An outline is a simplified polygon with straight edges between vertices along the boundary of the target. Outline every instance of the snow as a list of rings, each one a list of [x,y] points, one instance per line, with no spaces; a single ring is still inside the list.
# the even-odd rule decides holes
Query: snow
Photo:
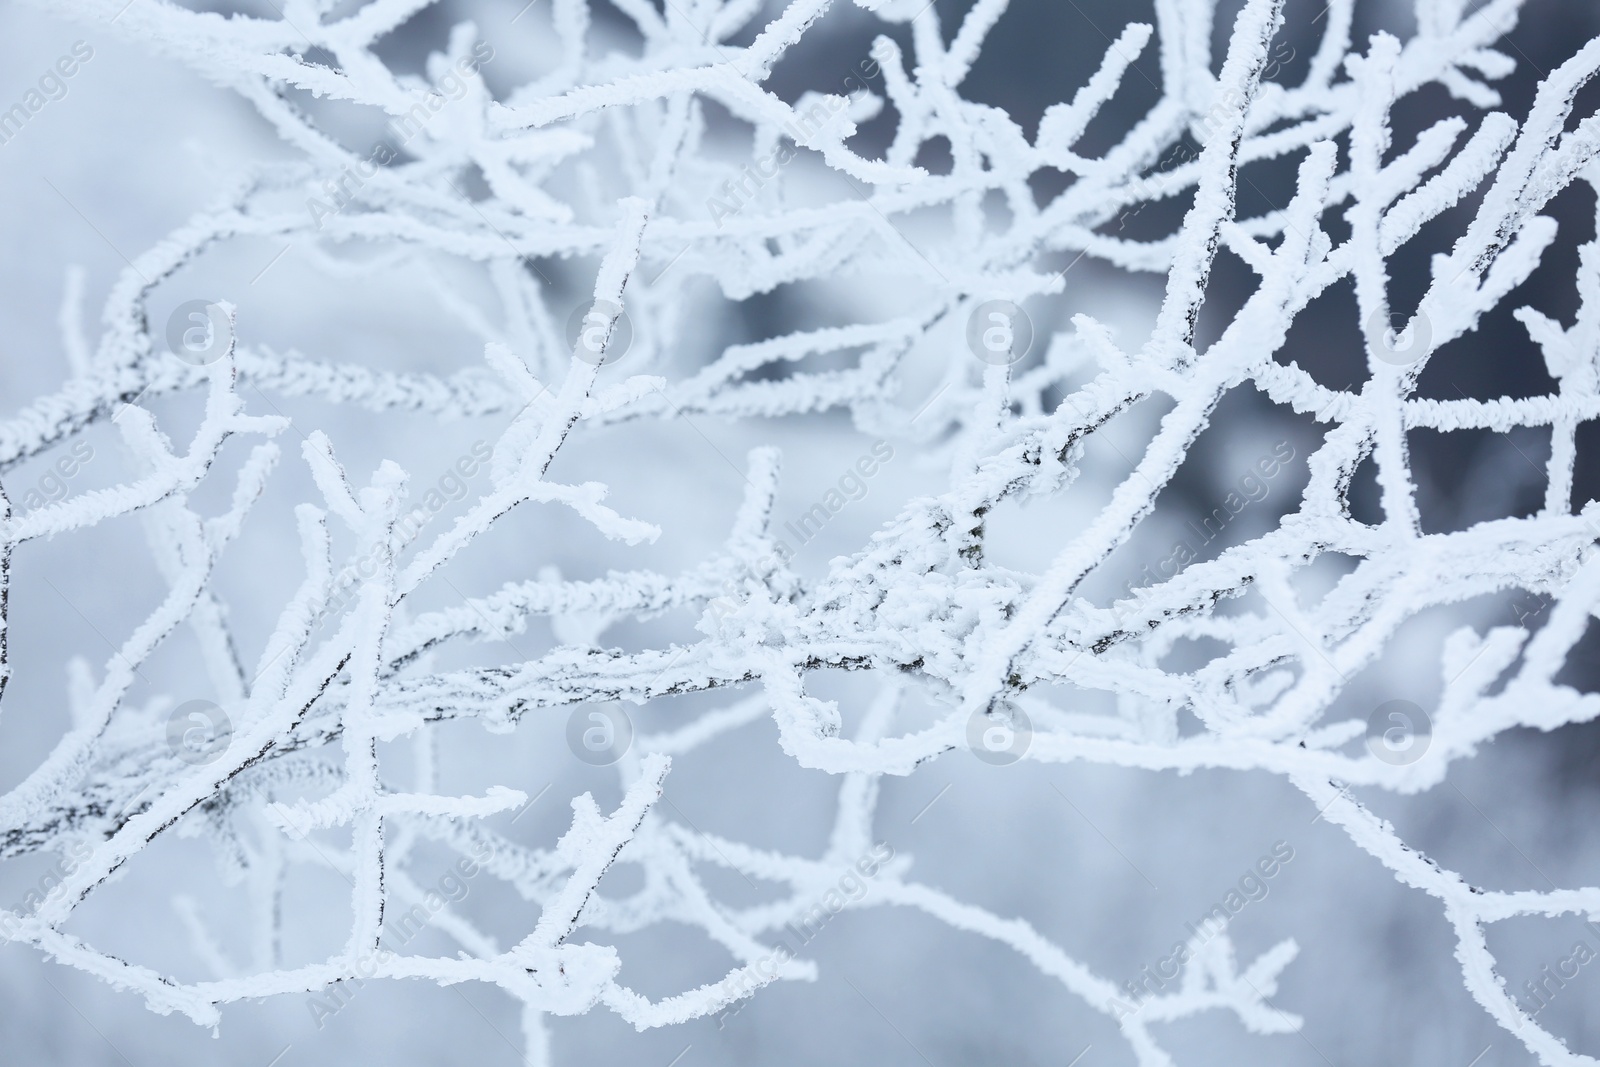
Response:
[[[999,726],[1029,763],[1268,773],[1292,784],[1352,845],[1437,906],[1456,940],[1462,983],[1483,1011],[1546,1065],[1587,1063],[1507,994],[1484,929],[1517,916],[1600,915],[1600,886],[1489,892],[1426,858],[1346,786],[1407,795],[1436,787],[1501,733],[1594,720],[1600,698],[1557,680],[1600,604],[1596,514],[1572,506],[1577,427],[1600,414],[1600,238],[1582,247],[1571,327],[1528,307],[1516,311],[1556,386],[1548,396],[1439,400],[1416,396],[1419,374],[1534,273],[1559,232],[1544,207],[1574,181],[1600,187],[1600,116],[1571,121],[1575,96],[1600,69],[1600,39],[1545,76],[1529,113],[1450,117],[1395,145],[1394,108],[1431,84],[1482,113],[1515,63],[1495,46],[1519,5],[1419,0],[1416,35],[1349,41],[1354,0],[1333,0],[1303,83],[1262,81],[1285,16],[1280,0],[1244,2],[1213,75],[1211,3],[1161,0],[1154,25],[1126,24],[1072,99],[1047,109],[1032,142],[1011,116],[959,94],[1008,0],[976,0],[950,37],[929,7],[858,2],[888,27],[910,20],[911,55],[886,36],[872,48],[884,91],[816,130],[807,106],[845,110],[838,93],[789,103],[767,85],[787,54],[830,15],[830,0],[795,0],[755,33],[750,0],[615,5],[638,26],[640,53],[597,45],[586,0],[551,0],[558,63],[540,78],[497,96],[483,74],[502,62],[467,22],[427,67],[465,89],[330,213],[303,207],[365,158],[291,100],[307,95],[398,118],[436,90],[385,65],[375,46],[426,0],[376,0],[348,13],[296,0],[276,19],[194,12],[165,0],[59,0],[49,8],[143,46],[240,95],[292,150],[293,162],[251,168],[229,196],[135,256],[110,289],[94,341],[80,328],[84,275],[69,274],[60,322],[67,379],[0,421],[0,472],[113,426],[131,477],[30,508],[0,493],[0,619],[29,545],[137,516],[166,596],[94,672],[74,667],[72,723],[34,769],[0,796],[0,857],[93,847],[31,914],[0,913],[0,934],[208,1028],[224,1024],[229,1004],[381,978],[492,984],[519,1002],[529,1063],[551,1055],[545,1018],[608,1010],[641,1031],[716,1016],[775,982],[829,979],[776,936],[872,844],[880,780],[914,775]],[[574,450],[630,423],[816,417],[841,411],[863,432],[941,464],[941,480],[813,578],[796,566],[776,524],[784,455],[763,445],[736,462],[746,493],[718,551],[675,573],[642,565],[575,580],[549,568],[433,609],[420,605],[514,513],[560,504],[599,539],[632,549],[666,538],[684,514],[634,514],[604,480],[569,480]],[[479,291],[440,297],[480,343],[449,373],[389,370],[237,339],[234,305],[215,304],[227,342],[201,366],[172,358],[151,294],[213,246],[248,237],[291,238],[343,270],[350,247],[481,267]],[[1270,529],[1124,597],[1094,604],[1085,591],[1150,518],[1227,395],[1250,390],[1325,427],[1299,505]],[[1296,1032],[1315,1007],[1273,1001],[1300,948],[1289,938],[1240,964],[1226,935],[1189,944],[1180,987],[1128,1008],[1125,989],[1027,922],[921,883],[897,857],[846,908],[902,907],[1004,947],[1115,1025],[1141,1065],[1174,1064],[1162,1026],[1203,1012],[1230,1012],[1253,1034]],[[570,829],[542,849],[522,846],[490,824],[532,802],[536,781],[448,794],[433,781],[431,734],[461,720],[508,732],[535,715],[614,701],[634,708],[687,692],[722,701],[635,741],[617,765],[622,800],[607,813],[589,792],[572,798]],[[232,961],[192,901],[180,904],[203,981],[124,959],[69,932],[76,910],[169,831],[201,827],[240,870],[237,923],[250,925],[251,962]],[[821,855],[783,853],[689,830],[660,801],[673,761],[770,716],[784,758],[839,779],[835,819]],[[1555,598],[1541,627],[1457,628],[1440,663],[1427,752],[1413,763],[1378,760],[1339,699],[1411,618],[1511,588]],[[268,396],[447,421],[501,415],[486,488],[412,547],[395,530],[431,476],[386,459],[365,475],[329,433],[277,413]],[[1537,426],[1553,433],[1540,512],[1425,534],[1407,432]],[[964,344],[966,318],[988,300],[1040,308],[1070,283],[1041,260],[1063,255],[1165,277],[1164,297],[1142,345],[1081,313],[1021,367],[987,364]],[[726,346],[686,372],[672,360],[692,279],[735,301],[791,282],[841,279],[896,287],[877,314]],[[461,910],[439,911],[458,957],[380,951],[393,914],[427,896],[411,856],[423,838],[472,858],[534,908],[530,930],[507,950]],[[293,437],[313,491],[291,508],[301,556],[257,649],[242,643],[213,571],[268,499]],[[185,626],[229,732],[215,759],[188,761],[167,747],[161,708],[129,697],[138,671]],[[621,950],[582,937],[672,923],[697,929],[729,957],[722,976],[653,1000],[628,985]],[[1297,315],[1347,277],[1353,280],[1366,355],[1364,377],[1348,389],[1317,382],[1283,352]],[[332,869],[349,885],[350,930],[321,962],[285,967],[280,886],[296,863]],[[995,563],[987,523],[1002,505],[1058,496],[1085,515],[1034,572]],[[1409,317],[1393,318],[1389,259],[1459,205],[1471,211]],[[1150,435],[1098,507],[1077,482],[1086,446],[1126,412],[1160,407]],[[1080,155],[1079,142],[1155,40],[1163,96],[1104,154]],[[536,263],[597,260],[586,302],[599,343],[571,342]],[[1254,291],[1209,344],[1195,329],[1219,257],[1232,254],[1256,276]],[[797,151],[733,216],[708,221],[703,198],[788,138]],[[1240,167],[1281,157],[1298,168],[1288,205],[1241,218]],[[1102,230],[1130,206],[1176,198],[1188,205],[1175,233],[1139,240]],[[816,695],[811,676],[831,668],[867,674],[879,694],[862,714]],[[541,617],[559,638],[539,655],[447,668],[439,661],[524,637]],[[719,901],[700,867],[727,868],[789,894],[756,907]],[[156,417],[156,400],[203,391],[201,422],[181,447]],[[717,161],[706,102],[750,127],[749,159]],[[667,616],[691,625],[651,647],[608,646],[613,626]],[[898,123],[883,158],[865,158],[850,138],[886,100]],[[1351,481],[1370,460],[1381,492],[1381,522],[1351,517]],[[1162,666],[1174,640],[1202,635],[1226,646],[1199,669]],[[1320,555],[1357,561],[1322,595],[1300,581]],[[599,891],[614,865],[642,870],[645,888],[625,899]],[[1076,179],[1042,205],[1027,180],[1046,167]],[[1202,150],[1155,180],[1150,173],[1188,135]],[[949,142],[948,174],[915,165],[931,139]],[[329,607],[352,562],[363,561],[358,595]],[[17,670],[0,627],[0,697]],[[1070,690],[1114,695],[1114,705],[1077,705]],[[912,697],[940,710],[916,722]]]

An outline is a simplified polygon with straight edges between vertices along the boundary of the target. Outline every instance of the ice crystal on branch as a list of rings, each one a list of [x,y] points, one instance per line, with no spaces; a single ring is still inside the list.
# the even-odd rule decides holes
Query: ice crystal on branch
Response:
[[[1300,82],[1282,81],[1280,0],[1246,0],[1212,57],[1214,3],[1161,0],[1154,25],[1128,24],[1030,137],[1012,116],[960,94],[1007,0],[976,0],[951,33],[923,0],[856,0],[884,31],[839,80],[786,100],[770,87],[775,66],[843,0],[794,0],[776,13],[748,0],[614,1],[636,30],[637,49],[594,31],[589,0],[551,0],[545,72],[501,92],[504,49],[463,22],[419,75],[395,72],[378,45],[427,2],[290,0],[276,19],[196,13],[167,0],[63,0],[50,6],[191,68],[250,103],[295,159],[251,168],[229,198],[138,255],[110,289],[93,349],[63,312],[71,378],[0,422],[0,609],[34,542],[137,515],[166,593],[98,671],[72,667],[71,721],[42,763],[0,797],[0,856],[52,853],[73,859],[61,882],[23,911],[0,912],[0,934],[207,1027],[240,999],[313,994],[373,978],[492,983],[521,1002],[529,1062],[550,1060],[544,1017],[610,1010],[640,1029],[727,1014],[770,982],[828,978],[776,935],[851,869],[873,889],[840,907],[900,906],[1001,944],[1117,1026],[1142,1064],[1174,1063],[1156,1024],[1220,1008],[1260,1034],[1292,1030],[1314,1006],[1272,1003],[1294,941],[1239,963],[1226,936],[1191,941],[1177,989],[1139,1001],[1029,926],[922,884],[873,828],[880,777],[910,775],[941,757],[1281,775],[1404,885],[1433,898],[1454,931],[1464,984],[1488,1014],[1548,1064],[1582,1062],[1506,993],[1484,931],[1512,916],[1600,915],[1600,886],[1488,893],[1424,858],[1346,790],[1426,791],[1503,731],[1590,721],[1600,699],[1556,680],[1600,600],[1600,511],[1572,502],[1577,427],[1600,414],[1600,246],[1583,246],[1574,325],[1517,309],[1556,386],[1549,395],[1479,401],[1419,398],[1418,376],[1528,279],[1558,234],[1544,207],[1574,181],[1600,187],[1600,117],[1572,114],[1576,94],[1600,69],[1598,40],[1546,75],[1526,116],[1496,111],[1518,1],[1417,0],[1415,36],[1351,41],[1354,0],[1332,0]],[[775,506],[788,458],[764,446],[744,458],[745,497],[719,551],[677,574],[640,567],[570,580],[536,557],[492,588],[422,611],[413,598],[516,508],[563,507],[623,547],[654,541],[678,516],[618,511],[601,481],[566,481],[563,451],[641,421],[821,416],[842,411],[883,446],[934,457],[948,476],[817,578],[802,574]],[[176,272],[218,245],[261,236],[290,240],[335,276],[370,269],[365,249],[436,272],[439,307],[482,340],[444,375],[374,369],[329,352],[281,353],[242,338],[232,304],[201,301],[165,325],[146,311]],[[1270,530],[1211,555],[1183,551],[1135,587],[1114,554],[1145,526],[1225,397],[1244,390],[1318,424],[1304,495]],[[573,753],[620,769],[623,799],[609,812],[583,793],[561,838],[530,848],[490,824],[533,800],[538,782],[510,782],[464,797],[436,789],[431,735],[454,719],[512,731],[527,717],[715,690],[721,706],[637,737],[626,713],[574,718]],[[767,716],[798,766],[840,776],[832,835],[823,855],[788,855],[699,833],[658,804],[672,759]],[[74,911],[163,834],[194,832],[212,841],[252,927],[250,960],[230,959],[191,903],[179,902],[210,977],[166,973],[98,949],[71,932]],[[1425,533],[1406,434],[1549,426],[1548,488],[1538,514]],[[274,396],[445,420],[501,416],[464,512],[434,523],[432,471],[350,470],[333,435],[276,413]],[[1438,704],[1368,720],[1339,699],[1402,626],[1425,611],[1512,589],[1553,599],[1540,626],[1461,627],[1446,644]],[[259,648],[248,648],[212,576],[281,467],[301,463],[316,488],[293,512],[303,559]],[[887,308],[685,358],[693,309],[710,289],[732,302],[827,278],[895,294]],[[727,971],[655,1001],[627,986],[618,949],[585,938],[688,923],[727,954]],[[1033,338],[1083,257],[1110,269],[1165,278],[1164,298],[1137,347],[1090,315]],[[283,967],[281,885],[296,865],[331,869],[348,882],[352,925],[321,962]],[[1348,278],[1353,285],[1365,370],[1348,389],[1321,384],[1284,349],[1297,317]],[[508,948],[438,899],[412,861],[425,842],[458,852],[463,877],[501,879],[529,903],[524,936]],[[1087,519],[1035,574],[1000,565],[987,542],[997,508],[1063,496]],[[47,501],[8,475],[112,426],[136,478]],[[140,666],[186,626],[214,700],[136,704],[129,693]],[[1125,414],[1153,411],[1149,431],[1105,500],[1080,484],[1087,443]],[[1159,66],[1160,98],[1102,153],[1084,149],[1085,134],[1140,63]],[[1465,221],[1433,255],[1425,296],[1404,313],[1391,304],[1391,261],[1438,219]],[[439,652],[471,656],[543,617],[559,638],[544,654],[444,671]],[[808,679],[831,667],[869,673],[879,695],[853,730]],[[1208,343],[1199,325],[1221,256],[1243,263],[1254,287]],[[1291,198],[1258,214],[1240,212],[1246,168],[1274,159],[1296,169]],[[1461,111],[1398,143],[1390,115],[1428,85],[1445,89]],[[684,640],[628,651],[606,645],[617,624],[661,617],[683,622]],[[200,427],[177,443],[149,410],[156,397],[204,392]],[[782,891],[757,907],[718,901],[703,869],[723,866]],[[331,132],[329,101],[385,120],[376,147]],[[460,944],[455,956],[406,951],[418,915]],[[1182,210],[1171,232],[1141,239],[1128,219],[1170,201]],[[1382,513],[1370,523],[1351,515],[1352,482],[1373,469]],[[1165,664],[1182,638],[1210,638],[1221,650],[1192,671]],[[614,863],[642,868],[645,888],[624,899],[598,891]],[[1330,554],[1353,561],[1329,591],[1312,592],[1303,575]],[[893,131],[880,155],[857,130],[890,110]],[[1072,179],[1042,203],[1032,179],[1052,170]],[[222,511],[196,497],[210,480],[232,483]],[[0,695],[18,670],[0,628]],[[1082,711],[1073,692],[1115,696],[1105,713]],[[561,288],[594,262],[575,310]],[[918,165],[934,141],[948,146],[948,168]],[[394,766],[395,741],[416,747],[417,761]]]

